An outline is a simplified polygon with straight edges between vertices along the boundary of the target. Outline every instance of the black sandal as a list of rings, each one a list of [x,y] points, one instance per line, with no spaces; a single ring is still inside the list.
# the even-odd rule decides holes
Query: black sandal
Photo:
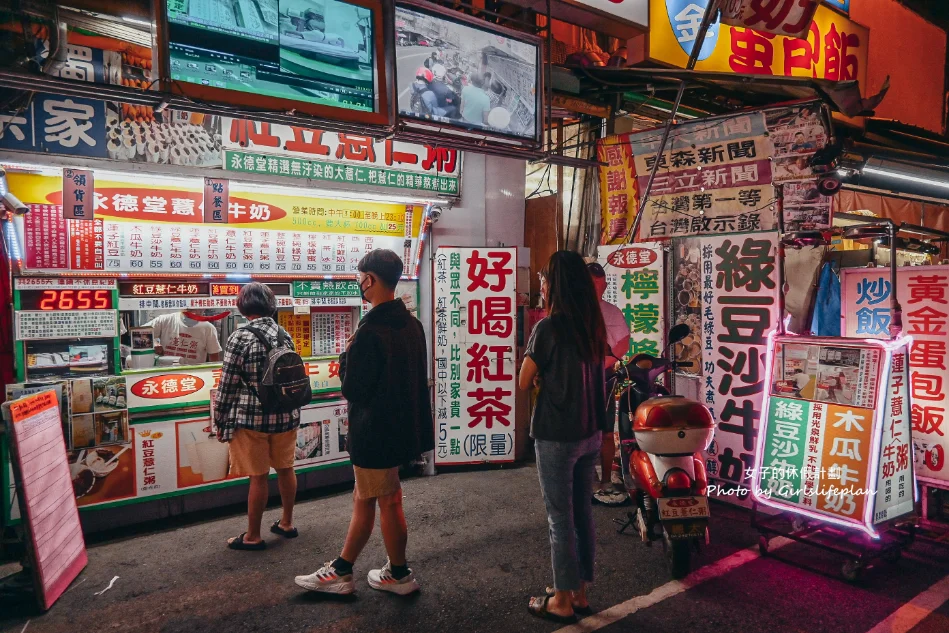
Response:
[[[588,604],[587,606],[583,607],[573,606],[574,612],[577,615],[586,617],[594,614],[592,607]],[[555,595],[555,589],[549,586],[545,588],[546,595],[551,596]]]
[[[299,536],[298,530],[295,527],[290,530],[286,530],[280,527],[279,521],[274,522],[270,528],[271,532],[280,536],[290,539],[295,538]]]
[[[262,541],[258,543],[246,543],[243,539],[247,532],[243,532],[239,536],[228,542],[228,548],[236,550],[249,551],[260,551],[266,549],[266,543]]]
[[[577,617],[575,613],[569,616],[564,616],[553,613],[547,610],[547,606],[552,595],[546,595],[542,597],[532,597],[528,607],[529,613],[533,616],[551,621],[560,624],[573,624],[577,622]]]

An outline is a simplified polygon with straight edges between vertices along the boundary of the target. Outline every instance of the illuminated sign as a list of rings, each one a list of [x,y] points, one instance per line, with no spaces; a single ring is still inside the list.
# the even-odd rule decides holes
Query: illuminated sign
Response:
[[[111,290],[69,289],[45,289],[39,290],[20,291],[20,310],[52,311],[79,310],[110,310],[113,306]]]
[[[124,282],[120,284],[120,294],[124,296],[187,296],[208,295],[208,283],[154,283]]]
[[[811,77],[835,81],[856,80],[865,84],[868,59],[869,30],[822,4],[817,10],[806,39],[790,38],[738,27],[723,25],[718,20],[712,24],[698,56],[696,71],[727,72],[775,76]],[[657,0],[650,4],[650,30],[648,38],[648,55],[651,60],[684,68],[687,63],[709,0]]]

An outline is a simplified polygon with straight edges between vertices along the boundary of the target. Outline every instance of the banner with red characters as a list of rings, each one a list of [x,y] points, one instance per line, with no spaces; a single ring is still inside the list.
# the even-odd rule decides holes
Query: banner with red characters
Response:
[[[465,464],[491,462],[510,462],[514,460],[515,359],[517,339],[516,324],[516,248],[467,248],[441,247],[436,250],[434,274],[435,332],[435,380],[436,464]]]

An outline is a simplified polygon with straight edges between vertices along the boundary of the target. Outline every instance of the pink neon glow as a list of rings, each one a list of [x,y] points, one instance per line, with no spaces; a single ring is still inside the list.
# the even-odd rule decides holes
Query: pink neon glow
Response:
[[[820,513],[802,508],[771,498],[765,497],[761,488],[761,475],[764,456],[765,433],[759,430],[755,456],[752,494],[755,500],[767,506],[806,516],[813,519],[832,523],[846,527],[857,528],[864,532],[874,539],[879,539],[881,535],[873,528],[872,519],[876,496],[866,498],[863,521],[845,519]],[[880,389],[873,421],[871,459],[869,473],[876,483],[886,399],[889,391],[889,382],[885,388]],[[891,369],[893,351],[905,347],[909,350],[912,343],[912,336],[902,335],[890,341],[875,339],[853,339],[851,344],[865,344],[869,346],[881,348],[886,355],[881,376],[888,376]],[[770,404],[775,350],[778,336],[775,330],[768,334],[765,374],[767,382],[761,408],[762,414],[767,415]],[[846,344],[849,340],[836,337],[806,337],[808,343],[836,345]],[[918,495],[915,485],[916,474],[914,469],[914,497]]]

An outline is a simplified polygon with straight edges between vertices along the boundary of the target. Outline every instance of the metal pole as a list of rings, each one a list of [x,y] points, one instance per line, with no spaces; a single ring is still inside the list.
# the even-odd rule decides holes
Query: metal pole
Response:
[[[785,245],[783,239],[784,233],[783,210],[783,185],[775,186],[777,212],[778,234],[776,269],[778,280],[778,314],[777,335],[785,335],[786,292],[785,288],[786,280],[786,274],[784,265],[785,259]],[[766,380],[770,380],[769,376]]]
[[[898,229],[894,221],[889,220],[890,260],[891,300],[891,320],[889,328],[891,339],[894,339],[902,333],[902,312],[897,295],[898,291],[897,280],[897,259],[896,237]]]
[[[649,196],[663,154],[678,110],[686,87],[686,80],[682,79],[671,112],[670,117],[665,127],[657,154],[657,158],[650,173],[645,190],[642,195],[639,208],[631,231],[628,236],[628,241],[632,241],[637,233]],[[693,70],[697,62],[705,38],[719,7],[721,0],[712,0],[707,7],[685,70]]]

